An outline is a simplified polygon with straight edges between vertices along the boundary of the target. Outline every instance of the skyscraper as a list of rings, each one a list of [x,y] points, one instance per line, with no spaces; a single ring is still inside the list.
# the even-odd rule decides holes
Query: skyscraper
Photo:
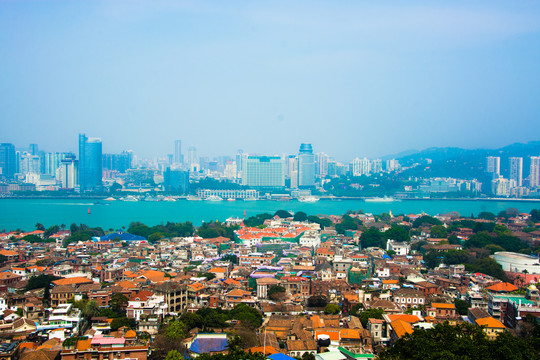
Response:
[[[96,190],[100,190],[102,186],[102,144],[101,139],[95,138],[89,138],[84,134],[79,134],[79,182],[81,191]]]
[[[487,156],[487,169],[486,171],[491,174],[493,178],[498,178],[500,174],[500,157],[489,156],[488,158]]]
[[[299,150],[298,159],[298,188],[307,188],[315,186],[315,157],[313,153],[312,145],[307,143],[302,143]]]
[[[531,159],[530,172],[529,180],[530,188],[535,188],[540,187],[540,156],[531,156],[530,159]]]
[[[13,178],[13,177],[16,172],[16,167],[17,167],[16,163],[15,148],[13,144],[9,143],[0,143],[0,177],[5,177],[3,178],[9,179]]]
[[[370,160],[366,158],[361,159],[356,157],[353,161],[352,166],[352,175],[355,176],[369,175],[370,173],[371,168],[370,164]]]
[[[245,155],[244,169],[242,175],[242,185],[245,185],[258,188],[282,188],[285,186],[284,165],[280,156],[251,156]]]
[[[517,187],[521,187],[522,186],[523,164],[523,158],[521,157],[510,157],[509,161],[510,163],[510,171],[509,178],[510,180],[514,180]]]
[[[198,169],[199,160],[197,156],[197,151],[196,147],[192,146],[188,148],[188,163],[190,171],[192,171],[196,166]]]
[[[71,189],[75,188],[79,185],[78,176],[78,165],[79,161],[75,159],[75,155],[71,154],[72,155],[66,155],[64,159],[61,160],[60,169],[60,175],[61,187],[67,189]]]
[[[174,145],[175,149],[174,154],[174,163],[177,164],[181,164],[183,163],[183,159],[181,145],[181,140],[175,140]]]

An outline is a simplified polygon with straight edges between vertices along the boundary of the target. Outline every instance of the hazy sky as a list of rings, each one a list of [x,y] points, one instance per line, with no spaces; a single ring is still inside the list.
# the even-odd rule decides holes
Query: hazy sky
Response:
[[[201,155],[235,154],[238,148],[251,153],[296,153],[301,142],[312,142],[315,152],[324,152],[346,162],[356,156],[372,157],[433,146],[492,147],[540,139],[540,1],[258,1],[0,1],[0,142],[12,142],[20,148],[34,142],[47,151],[77,151],[78,132],[103,139],[103,152],[117,152],[128,148],[143,156],[162,155],[173,152],[175,139],[182,139],[184,147],[196,146]]]

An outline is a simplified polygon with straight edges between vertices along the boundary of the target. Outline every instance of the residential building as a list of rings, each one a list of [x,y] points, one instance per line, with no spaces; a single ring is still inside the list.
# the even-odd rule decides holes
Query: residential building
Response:
[[[244,155],[244,163],[245,167],[242,172],[242,185],[244,185],[256,188],[282,188],[285,186],[284,167],[283,160],[278,156],[252,156]]]
[[[493,178],[498,178],[500,174],[500,157],[489,156],[488,158],[487,156],[487,162],[486,171],[491,174]]]
[[[510,157],[509,160],[510,164],[510,168],[509,179],[515,181],[515,185],[520,188],[523,184],[522,178],[523,174],[523,158],[521,157]]]
[[[530,166],[529,185],[532,189],[540,187],[540,156],[531,156],[530,159],[531,162]]]

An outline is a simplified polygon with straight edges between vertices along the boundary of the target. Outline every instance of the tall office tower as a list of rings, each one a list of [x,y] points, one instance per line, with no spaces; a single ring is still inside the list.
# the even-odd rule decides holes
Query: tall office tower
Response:
[[[328,173],[328,165],[329,157],[327,154],[323,153],[318,153],[317,156],[317,167],[316,172],[319,177],[325,177]]]
[[[285,167],[287,170],[287,175],[290,180],[290,188],[298,188],[298,159],[296,156],[292,155],[287,158],[286,162]]]
[[[371,172],[375,174],[377,174],[381,173],[383,169],[382,166],[382,160],[380,159],[376,159],[372,161],[371,162]]]
[[[500,157],[489,156],[488,158],[487,156],[487,169],[486,171],[491,174],[494,179],[499,177],[500,173]]]
[[[175,140],[174,145],[174,163],[177,164],[183,164],[183,160],[181,144],[181,140]]]
[[[38,155],[39,151],[38,144],[30,144],[29,147],[29,153],[32,155]]]
[[[369,175],[370,173],[370,163],[369,159],[365,158],[362,159],[356,158],[353,160],[352,167],[352,175],[355,176]]]
[[[240,179],[242,178],[242,174],[244,161],[243,151],[244,150],[240,149],[237,151],[236,158],[236,164],[237,174],[237,178]]]
[[[315,186],[315,157],[313,153],[312,145],[307,143],[302,143],[299,150],[298,159],[298,188],[307,188]]]
[[[337,171],[336,166],[337,165],[335,160],[329,160],[328,164],[327,165],[327,175],[333,177],[337,175]]]
[[[79,182],[81,191],[96,190],[100,190],[102,186],[102,144],[101,139],[95,138],[89,138],[84,134],[79,134]]]
[[[194,166],[197,166],[198,168],[199,160],[197,155],[197,151],[196,147],[192,146],[188,148],[188,163],[190,170],[191,171]]]
[[[259,188],[282,188],[285,186],[284,165],[280,156],[246,156],[245,163],[244,162],[245,167],[243,171],[242,184],[243,185]]]
[[[17,166],[16,161],[15,148],[13,144],[9,143],[0,143],[0,178],[12,179],[16,172]]]
[[[509,162],[510,160],[510,174],[509,178],[510,180],[514,180],[517,187],[521,187],[523,182],[522,183],[523,167],[523,158],[521,157],[510,157]]]
[[[67,154],[63,160],[61,160],[60,167],[60,179],[56,179],[61,182],[61,187],[67,189],[71,189],[76,188],[79,184],[78,173],[78,168],[79,162],[76,158],[74,154]]]
[[[529,180],[530,188],[535,188],[540,187],[540,156],[531,156],[530,159],[531,159],[530,172]]]

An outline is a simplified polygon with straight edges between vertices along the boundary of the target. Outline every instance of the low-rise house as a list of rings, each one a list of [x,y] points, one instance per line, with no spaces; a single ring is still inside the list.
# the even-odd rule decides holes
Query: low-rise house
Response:
[[[397,290],[392,293],[392,297],[394,302],[403,309],[416,308],[425,304],[426,297],[422,291],[416,289],[410,288],[402,288]]]
[[[219,353],[226,354],[228,353],[228,347],[227,334],[205,334],[199,333],[192,338],[187,341],[186,345],[189,351],[190,356],[195,358],[202,354],[210,354],[210,355]]]
[[[505,331],[505,327],[499,320],[495,319],[492,317],[486,317],[484,318],[476,319],[476,324],[482,327],[489,339],[493,340],[497,337],[499,333],[501,333]]]
[[[62,360],[95,359],[126,359],[147,360],[147,356],[149,347],[147,341],[131,337],[137,335],[132,331],[128,331],[124,337],[117,337],[97,335],[90,339],[84,340],[79,340],[75,338],[66,339],[63,345],[63,349],[60,354]]]

